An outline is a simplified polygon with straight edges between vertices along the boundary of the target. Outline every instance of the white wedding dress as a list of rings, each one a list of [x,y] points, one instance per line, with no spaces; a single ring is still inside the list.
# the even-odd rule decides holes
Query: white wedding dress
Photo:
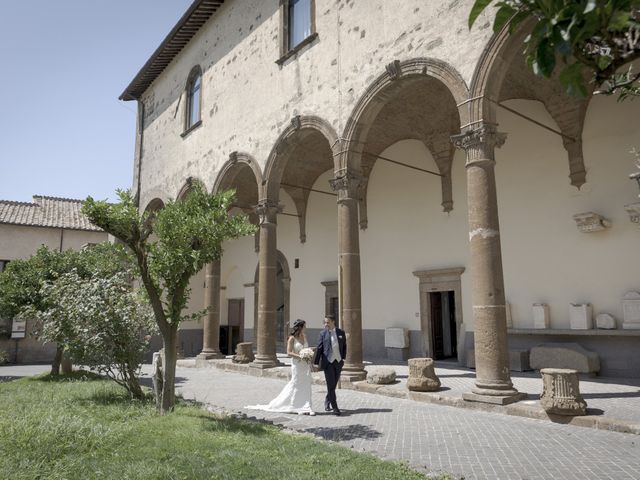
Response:
[[[304,361],[294,357],[292,359],[291,372],[292,374],[291,379],[285,386],[278,396],[271,401],[268,405],[259,405],[247,406],[246,408],[273,412],[288,413],[309,414],[313,414],[311,397],[312,387],[312,376],[310,363]],[[298,339],[294,339],[294,351],[297,355],[304,348],[308,347],[307,341],[303,345]]]

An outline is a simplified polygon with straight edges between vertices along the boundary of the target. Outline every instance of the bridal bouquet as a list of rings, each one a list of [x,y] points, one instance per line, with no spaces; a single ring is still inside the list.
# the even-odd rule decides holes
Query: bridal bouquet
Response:
[[[306,362],[307,363],[311,363],[314,357],[314,352],[312,348],[302,348],[299,353],[300,359]]]

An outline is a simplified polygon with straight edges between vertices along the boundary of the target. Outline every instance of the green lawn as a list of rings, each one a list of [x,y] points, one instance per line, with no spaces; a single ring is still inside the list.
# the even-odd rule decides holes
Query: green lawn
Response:
[[[401,464],[387,462],[304,436],[283,433],[278,428],[244,420],[214,416],[193,405],[180,403],[173,414],[163,417],[157,415],[150,402],[130,402],[120,387],[90,374],[78,372],[55,381],[48,376],[29,378],[0,384],[0,479],[7,479],[186,479],[296,479],[415,479],[426,478]]]

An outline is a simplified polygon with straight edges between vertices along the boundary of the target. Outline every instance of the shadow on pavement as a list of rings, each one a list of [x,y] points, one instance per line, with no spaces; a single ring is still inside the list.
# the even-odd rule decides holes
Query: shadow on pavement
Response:
[[[345,441],[357,439],[373,439],[381,437],[382,433],[365,425],[356,424],[338,427],[318,427],[308,428],[303,431],[307,432],[326,440],[341,441]],[[343,417],[346,412],[343,411]]]

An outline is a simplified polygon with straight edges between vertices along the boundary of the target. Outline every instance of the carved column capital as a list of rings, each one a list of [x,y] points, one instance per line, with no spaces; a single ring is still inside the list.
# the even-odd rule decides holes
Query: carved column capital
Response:
[[[482,124],[477,127],[460,134],[450,136],[451,140],[456,148],[463,149],[467,154],[467,166],[474,163],[485,162],[495,163],[494,149],[502,146],[506,140],[506,133],[497,132],[495,125],[486,124]]]
[[[361,177],[348,172],[340,176],[329,180],[330,185],[332,190],[338,194],[338,202],[344,201],[350,199],[358,199],[358,189],[362,181]]]
[[[259,203],[255,207],[255,211],[258,216],[260,226],[277,223],[277,214],[282,211],[282,207],[274,202],[268,200],[264,200]]]

